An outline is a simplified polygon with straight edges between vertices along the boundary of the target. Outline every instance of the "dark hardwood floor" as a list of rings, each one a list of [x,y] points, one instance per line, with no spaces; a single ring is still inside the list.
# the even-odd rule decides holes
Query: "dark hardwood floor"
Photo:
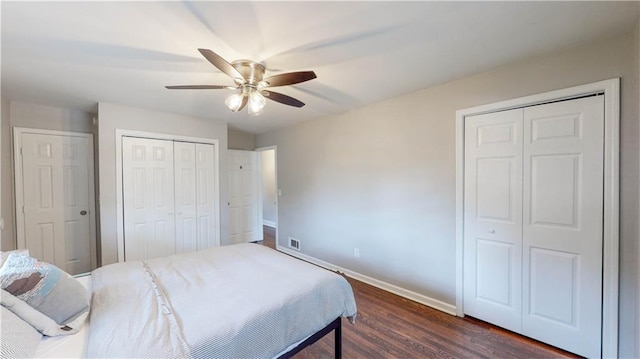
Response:
[[[273,249],[276,249],[275,238],[275,229],[271,227],[265,226],[263,226],[263,241],[258,243],[261,243],[266,246]]]
[[[461,318],[450,315],[347,277],[354,291],[358,308],[358,313],[355,326],[343,318],[343,358],[579,358],[572,354],[469,317]],[[334,335],[330,333],[319,341],[300,352],[294,359],[304,359],[333,358]],[[263,244],[275,247],[274,229],[266,227]]]

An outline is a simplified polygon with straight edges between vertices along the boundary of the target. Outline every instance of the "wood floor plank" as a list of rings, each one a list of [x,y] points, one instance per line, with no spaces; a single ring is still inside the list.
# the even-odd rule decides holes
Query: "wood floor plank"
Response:
[[[342,325],[344,358],[525,358],[580,358],[572,354],[470,317],[459,318],[396,295],[347,277],[354,291],[358,308],[356,323],[352,325],[345,318]],[[334,337],[332,333],[297,354],[294,359],[328,359],[334,356]],[[274,229],[266,227],[264,245],[275,247]]]
[[[358,315],[354,326],[343,319],[343,357],[349,358],[578,358],[578,356],[499,328],[472,318],[459,318],[428,307],[347,277],[354,290],[358,307]],[[295,359],[326,358],[333,358],[333,338],[329,335],[299,353]]]

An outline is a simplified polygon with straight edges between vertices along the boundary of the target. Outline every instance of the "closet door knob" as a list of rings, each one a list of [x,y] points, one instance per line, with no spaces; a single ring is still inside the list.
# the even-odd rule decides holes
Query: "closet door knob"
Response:
[[[489,231],[489,233],[494,234],[495,233],[495,229],[489,229],[488,233]]]

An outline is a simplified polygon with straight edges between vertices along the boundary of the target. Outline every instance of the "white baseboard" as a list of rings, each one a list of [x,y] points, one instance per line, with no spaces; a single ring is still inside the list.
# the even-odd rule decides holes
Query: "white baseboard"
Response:
[[[277,250],[292,256],[311,263],[333,271],[338,271],[343,273],[349,277],[400,296],[452,315],[456,316],[456,306],[412,291],[368,276],[360,273],[343,268],[304,254],[277,244]]]
[[[263,225],[266,226],[273,228],[277,228],[277,224],[275,222],[263,219]]]

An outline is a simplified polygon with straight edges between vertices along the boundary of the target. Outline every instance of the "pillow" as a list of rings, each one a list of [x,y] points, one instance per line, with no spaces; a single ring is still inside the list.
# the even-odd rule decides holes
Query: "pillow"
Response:
[[[0,307],[0,319],[1,335],[0,346],[0,358],[34,358],[36,349],[42,337],[43,336],[31,326],[5,307]]]
[[[0,267],[3,265],[9,255],[13,253],[23,254],[24,255],[29,256],[29,250],[27,249],[16,249],[18,250],[4,251],[6,252],[0,251]]]
[[[8,309],[23,320],[28,323],[39,332],[47,336],[58,336],[74,334],[78,332],[81,328],[88,315],[88,311],[84,313],[65,325],[61,325],[55,322],[55,321],[39,311],[33,308],[25,302],[17,298],[4,290],[2,290],[0,296],[0,301],[3,307]]]
[[[78,331],[89,311],[89,299],[87,289],[74,278],[55,266],[24,255],[13,253],[8,258],[0,270],[0,286],[3,290],[1,300],[3,304],[44,334],[50,336],[72,334]]]

